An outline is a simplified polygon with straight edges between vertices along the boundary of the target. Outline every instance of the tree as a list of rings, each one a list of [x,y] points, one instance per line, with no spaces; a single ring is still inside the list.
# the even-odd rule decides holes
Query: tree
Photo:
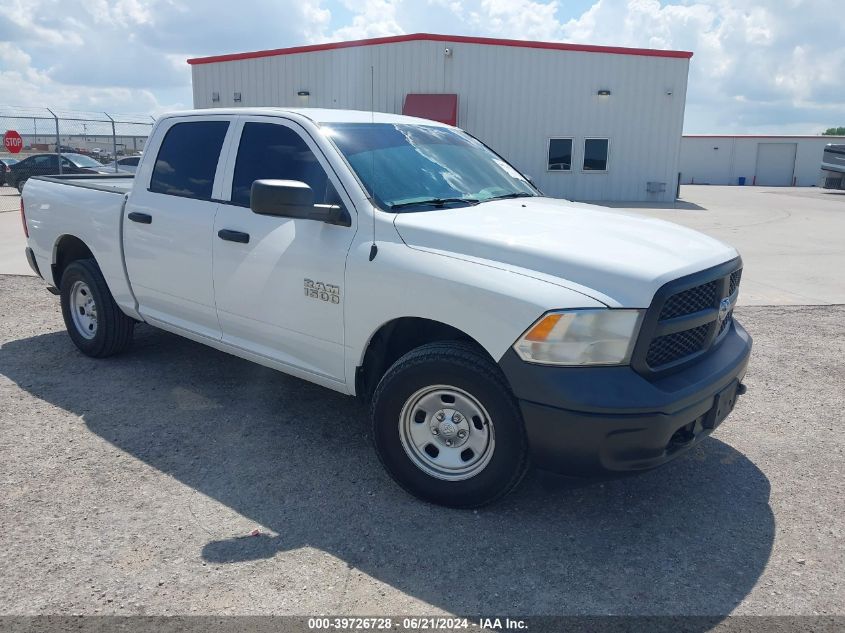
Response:
[[[841,126],[834,128],[830,128],[823,132],[823,135],[834,136],[845,136],[845,127]]]

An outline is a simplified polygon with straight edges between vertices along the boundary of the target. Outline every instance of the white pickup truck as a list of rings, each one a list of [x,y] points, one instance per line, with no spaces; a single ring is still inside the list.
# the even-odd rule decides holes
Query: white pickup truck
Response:
[[[128,349],[136,322],[143,322],[369,402],[375,448],[386,469],[404,489],[426,500],[455,507],[479,506],[497,499],[516,486],[530,465],[574,475],[601,475],[644,470],[663,464],[709,434],[728,415],[741,392],[752,339],[733,318],[742,265],[736,250],[702,234],[669,223],[545,197],[504,159],[458,128],[411,117],[338,110],[248,108],[177,112],[157,121],[135,176],[32,177],[24,188],[21,206],[30,265],[59,297],[68,333],[82,353],[102,358]]]

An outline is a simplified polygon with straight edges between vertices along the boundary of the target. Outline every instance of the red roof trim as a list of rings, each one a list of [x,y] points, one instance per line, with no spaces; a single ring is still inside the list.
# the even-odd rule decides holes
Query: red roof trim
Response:
[[[582,52],[688,59],[692,57],[692,52],[684,51],[632,48],[519,40],[420,33],[405,35],[346,41],[340,42],[221,55],[188,59],[190,65],[214,63],[329,50],[355,47],[418,41],[432,41],[490,45]]]
[[[775,134],[767,135],[739,134],[685,134],[682,138],[700,138],[705,139],[710,138],[717,139],[721,138],[760,139],[775,139],[784,138],[807,139],[840,139],[845,138],[845,136],[815,135],[793,135],[785,134],[779,135]]]

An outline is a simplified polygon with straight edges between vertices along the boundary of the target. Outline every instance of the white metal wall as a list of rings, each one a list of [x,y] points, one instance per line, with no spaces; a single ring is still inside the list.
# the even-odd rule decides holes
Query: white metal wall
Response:
[[[845,137],[819,136],[690,136],[682,137],[680,168],[683,184],[737,185],[740,177],[745,177],[747,185],[766,183],[774,174],[758,172],[760,145],[795,145],[795,164],[792,183],[796,186],[816,186],[820,184],[820,169],[824,146],[830,143],[845,143]],[[763,147],[764,155],[775,148]],[[762,164],[764,170],[767,163],[765,160]]]
[[[584,200],[673,201],[678,176],[689,59],[555,50],[452,42],[412,41],[192,65],[195,107],[268,106],[330,107],[368,110],[371,106],[371,65],[376,111],[400,113],[407,93],[457,93],[459,103],[458,125],[484,141],[524,172],[548,195]],[[610,156],[608,173],[581,172],[583,141],[589,137],[610,138]],[[573,137],[573,168],[571,172],[547,172],[547,149],[549,137]],[[663,193],[647,193],[648,181],[666,183]],[[611,90],[611,96],[598,97],[597,90]],[[242,94],[240,104],[232,100],[235,92]],[[296,96],[301,89],[311,92],[308,97]],[[212,93],[219,93],[220,101],[212,102]],[[444,52],[447,47],[453,52],[447,57]]]

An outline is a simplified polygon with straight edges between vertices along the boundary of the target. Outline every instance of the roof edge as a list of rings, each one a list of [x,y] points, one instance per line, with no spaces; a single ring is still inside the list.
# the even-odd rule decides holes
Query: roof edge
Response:
[[[815,135],[802,134],[683,134],[682,138],[700,138],[704,139],[709,138],[718,138],[763,139],[792,138],[799,139],[845,139],[845,136],[836,136],[819,134]]]
[[[196,65],[321,51],[366,46],[417,41],[434,41],[555,50],[640,56],[689,59],[693,56],[693,52],[685,51],[621,47],[521,40],[423,33],[416,33],[404,35],[383,37],[318,44],[193,58],[187,59],[188,65]]]

